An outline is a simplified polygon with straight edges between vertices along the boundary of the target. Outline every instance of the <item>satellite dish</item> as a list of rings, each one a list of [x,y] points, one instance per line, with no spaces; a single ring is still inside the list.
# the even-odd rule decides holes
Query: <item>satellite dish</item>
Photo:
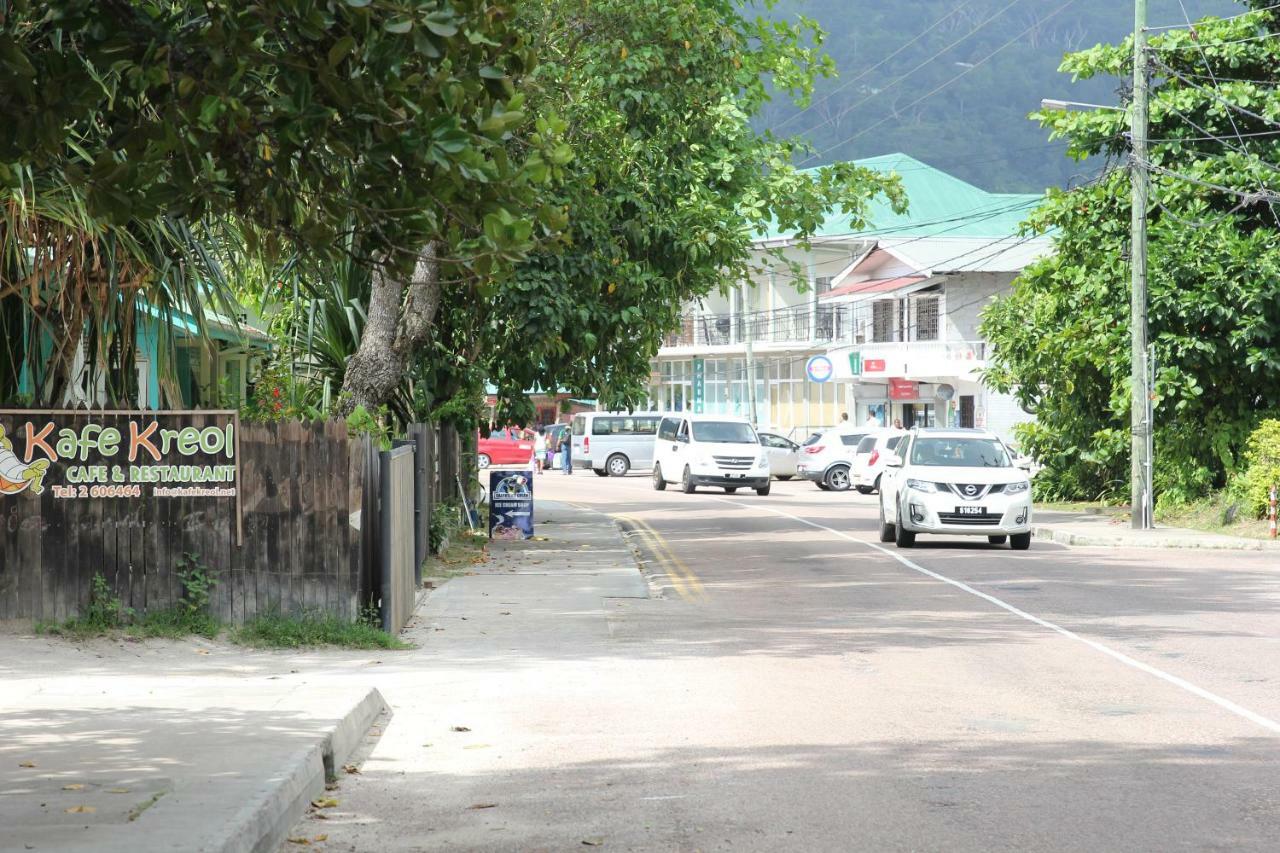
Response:
[[[942,401],[950,401],[955,395],[955,389],[952,385],[945,383],[938,385],[935,391],[935,396]]]

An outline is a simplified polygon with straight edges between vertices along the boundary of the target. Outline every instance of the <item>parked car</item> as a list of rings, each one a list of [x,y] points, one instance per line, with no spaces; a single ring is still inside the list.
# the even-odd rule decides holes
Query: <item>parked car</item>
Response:
[[[903,430],[886,429],[873,432],[864,437],[855,450],[853,469],[854,485],[861,494],[870,494],[879,490],[881,477],[887,456],[896,449],[902,437],[907,433]]]
[[[800,445],[783,436],[768,432],[757,433],[761,444],[766,450],[769,460],[771,476],[779,481],[788,481],[796,475],[800,452]]]
[[[930,428],[911,431],[887,459],[880,492],[880,542],[895,541],[900,548],[912,547],[919,533],[937,533],[953,535],[986,535],[990,544],[1004,544],[1006,539],[1014,550],[1025,550],[1030,546],[1032,518],[1030,480],[1027,471],[1016,466],[1005,445],[994,433],[978,429],[942,429]]]
[[[531,464],[534,451],[534,442],[525,437],[525,432],[517,428],[505,428],[492,431],[487,438],[482,434],[478,434],[477,451],[477,467],[483,469],[496,465],[508,465]]]
[[[625,476],[632,468],[647,469],[652,467],[655,435],[662,415],[656,412],[623,413],[619,412],[589,412],[575,415],[572,422],[572,463],[575,468],[590,468],[599,476]]]
[[[762,497],[770,493],[771,478],[768,454],[750,423],[742,418],[708,415],[666,415],[661,420],[654,444],[653,487],[660,492],[670,483],[679,483],[684,493],[692,493],[700,486],[718,486],[731,495],[741,488],[752,488]]]
[[[821,490],[846,491],[852,486],[853,455],[860,442],[871,431],[867,428],[846,425],[825,431],[816,439],[803,445],[797,468],[798,476],[813,481]]]

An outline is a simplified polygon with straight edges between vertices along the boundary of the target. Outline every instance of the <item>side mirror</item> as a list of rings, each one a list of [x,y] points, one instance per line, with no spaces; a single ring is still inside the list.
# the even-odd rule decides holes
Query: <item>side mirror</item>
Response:
[[[885,455],[885,466],[891,468],[901,468],[903,465],[903,460],[898,454],[890,453]]]

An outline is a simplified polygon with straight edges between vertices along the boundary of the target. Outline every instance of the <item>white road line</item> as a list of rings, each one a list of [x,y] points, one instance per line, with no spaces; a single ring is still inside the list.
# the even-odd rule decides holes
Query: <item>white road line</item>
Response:
[[[798,516],[755,503],[748,504],[708,495],[711,499],[750,509],[759,509],[829,533],[835,536],[870,548],[894,559],[909,569],[949,585],[986,601],[1016,616],[1085,645],[1130,667],[1146,673],[1218,706],[1273,733],[1280,734],[1280,723],[1241,706],[1170,673],[1166,672],[1056,624],[1028,613],[996,597],[976,589],[964,583],[925,568],[899,554],[876,543],[866,541]]]

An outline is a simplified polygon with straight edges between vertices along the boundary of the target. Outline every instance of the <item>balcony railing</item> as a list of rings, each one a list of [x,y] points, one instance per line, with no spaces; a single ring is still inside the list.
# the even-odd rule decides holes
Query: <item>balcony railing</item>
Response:
[[[679,329],[668,335],[665,344],[670,347],[685,346],[720,346],[747,342],[758,343],[814,343],[845,340],[852,332],[850,306],[802,306],[736,315],[722,314],[686,313],[682,318]]]

